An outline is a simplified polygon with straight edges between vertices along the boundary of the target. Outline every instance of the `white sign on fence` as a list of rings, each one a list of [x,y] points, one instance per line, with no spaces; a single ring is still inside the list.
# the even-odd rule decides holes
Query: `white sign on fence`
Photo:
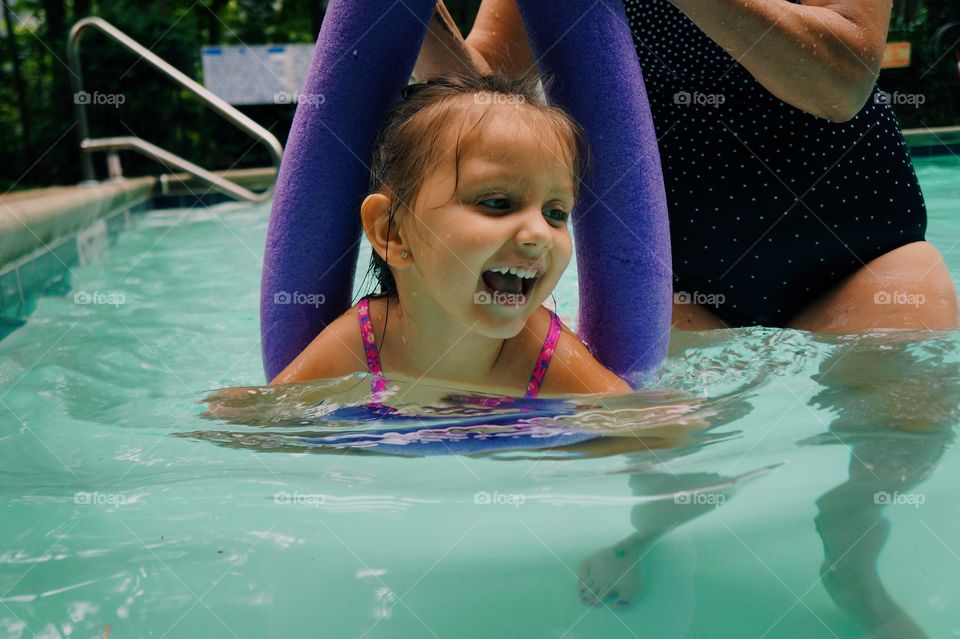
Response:
[[[204,46],[201,51],[204,85],[216,95],[231,104],[240,105],[290,103],[294,101],[306,77],[314,47],[313,44],[238,46]]]

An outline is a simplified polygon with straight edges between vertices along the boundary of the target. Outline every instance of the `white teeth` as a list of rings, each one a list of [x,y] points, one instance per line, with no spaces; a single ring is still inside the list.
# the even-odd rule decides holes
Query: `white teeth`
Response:
[[[490,269],[489,270],[497,273],[514,275],[523,279],[533,279],[538,276],[538,272],[534,270],[530,270],[522,268],[502,266]]]

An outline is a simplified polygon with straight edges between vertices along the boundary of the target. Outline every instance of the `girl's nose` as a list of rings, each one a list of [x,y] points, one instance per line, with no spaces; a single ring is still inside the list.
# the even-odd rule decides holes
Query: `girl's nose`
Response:
[[[536,248],[546,248],[553,244],[553,228],[546,219],[539,207],[531,206],[523,213],[520,226],[516,234],[516,239],[518,243],[525,247]]]

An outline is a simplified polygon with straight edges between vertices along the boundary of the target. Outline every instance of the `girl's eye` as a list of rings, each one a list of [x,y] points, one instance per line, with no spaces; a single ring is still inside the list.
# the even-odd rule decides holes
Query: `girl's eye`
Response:
[[[549,209],[544,211],[544,215],[550,219],[562,223],[566,223],[569,218],[569,213],[561,209]]]
[[[510,200],[506,198],[496,197],[486,198],[479,201],[478,204],[486,208],[494,209],[500,211],[504,211],[510,209]]]
[[[501,212],[506,212],[512,209],[514,204],[509,198],[503,197],[491,197],[478,200],[476,205],[489,209]],[[550,208],[543,211],[544,216],[550,220],[562,224],[566,223],[569,218],[569,213],[563,209],[557,208]]]

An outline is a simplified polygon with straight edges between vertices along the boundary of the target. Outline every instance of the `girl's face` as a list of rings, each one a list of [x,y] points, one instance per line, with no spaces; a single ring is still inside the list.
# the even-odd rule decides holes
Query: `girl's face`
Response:
[[[568,154],[544,117],[519,104],[467,106],[465,124],[466,140],[462,140],[458,181],[456,162],[456,134],[449,134],[444,156],[425,177],[410,214],[400,216],[399,229],[411,254],[411,266],[396,272],[398,287],[416,307],[442,310],[448,318],[487,337],[503,339],[516,336],[557,285],[572,256],[568,217],[574,203],[573,178]]]

